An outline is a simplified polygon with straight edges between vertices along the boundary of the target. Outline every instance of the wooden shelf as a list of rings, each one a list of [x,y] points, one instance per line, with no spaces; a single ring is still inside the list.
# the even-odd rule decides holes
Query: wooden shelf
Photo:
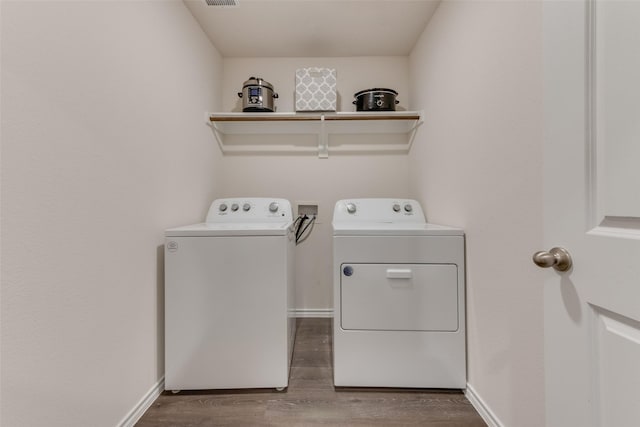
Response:
[[[207,114],[207,120],[211,127],[223,153],[256,152],[273,152],[277,151],[296,152],[309,152],[311,147],[296,147],[295,144],[283,149],[264,144],[232,146],[225,143],[226,135],[316,135],[318,140],[317,148],[318,156],[322,158],[328,157],[329,152],[380,151],[409,152],[417,129],[423,122],[421,112],[394,111],[393,112],[310,113],[215,113]],[[368,144],[360,144],[357,148],[349,147],[330,147],[331,137],[337,135],[361,135],[378,136],[370,139],[379,141]],[[385,140],[385,136],[401,135],[400,143],[379,143]]]

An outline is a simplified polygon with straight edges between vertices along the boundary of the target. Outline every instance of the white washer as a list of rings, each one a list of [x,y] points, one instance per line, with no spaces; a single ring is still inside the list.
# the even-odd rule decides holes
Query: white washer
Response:
[[[283,388],[287,386],[295,333],[293,262],[295,244],[292,229],[292,211],[289,201],[282,199],[256,198],[231,198],[215,200],[211,205],[205,223],[170,229],[165,234],[165,390],[248,388]]]
[[[465,325],[465,287],[464,232],[460,229],[426,223],[420,204],[416,200],[393,199],[353,199],[337,201],[333,218],[334,282],[334,311],[333,332],[334,382],[335,386],[442,388],[466,389]]]

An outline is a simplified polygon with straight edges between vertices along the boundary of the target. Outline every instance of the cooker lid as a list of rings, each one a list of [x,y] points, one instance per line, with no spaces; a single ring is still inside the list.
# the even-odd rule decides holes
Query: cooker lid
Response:
[[[250,86],[259,86],[268,88],[272,90],[273,90],[273,85],[263,79],[259,77],[251,77],[243,83],[243,88]]]
[[[387,88],[371,88],[373,89],[368,89],[360,91],[354,94],[354,98],[364,94],[372,92],[377,92],[390,93],[397,96],[398,94],[395,90]]]

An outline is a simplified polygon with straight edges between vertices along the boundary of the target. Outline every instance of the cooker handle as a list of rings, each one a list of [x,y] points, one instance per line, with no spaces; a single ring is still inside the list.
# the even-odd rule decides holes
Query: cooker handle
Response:
[[[399,104],[399,101],[397,100],[395,100],[395,104]]]
[[[238,92],[237,94],[239,97],[240,98],[244,97],[243,96],[242,92]]]
[[[274,93],[273,96],[274,99],[279,97],[277,93]]]
[[[355,99],[352,103],[352,104],[356,105],[357,101]]]

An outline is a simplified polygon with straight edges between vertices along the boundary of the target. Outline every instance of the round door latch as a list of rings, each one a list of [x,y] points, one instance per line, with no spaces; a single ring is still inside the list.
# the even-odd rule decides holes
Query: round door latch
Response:
[[[349,266],[345,266],[343,269],[343,274],[348,277],[353,275],[353,267]]]
[[[533,254],[533,262],[538,266],[544,268],[552,267],[556,270],[562,272],[569,270],[572,266],[572,259],[568,251],[561,247],[555,247],[547,251],[540,251]]]

